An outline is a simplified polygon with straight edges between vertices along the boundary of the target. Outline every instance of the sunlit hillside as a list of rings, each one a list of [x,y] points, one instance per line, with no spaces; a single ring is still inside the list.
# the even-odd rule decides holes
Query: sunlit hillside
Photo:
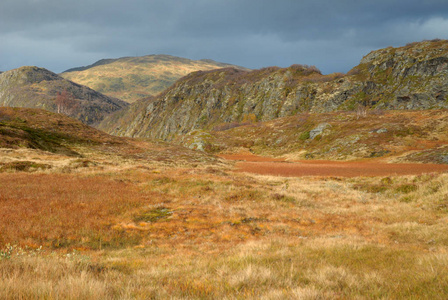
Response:
[[[205,71],[227,67],[239,67],[210,60],[193,60],[166,55],[150,55],[139,57],[127,57],[116,59],[108,59],[102,60],[90,66],[71,69],[61,74],[65,78],[80,84],[85,85],[106,95],[118,98],[131,103],[140,98],[156,95],[168,87],[180,78],[192,72],[201,70]]]

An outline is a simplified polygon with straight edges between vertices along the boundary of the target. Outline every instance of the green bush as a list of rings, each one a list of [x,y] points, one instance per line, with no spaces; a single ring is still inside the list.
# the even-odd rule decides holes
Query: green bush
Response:
[[[310,137],[310,131],[305,131],[307,132],[303,132],[299,137],[299,139],[303,141],[309,139]]]

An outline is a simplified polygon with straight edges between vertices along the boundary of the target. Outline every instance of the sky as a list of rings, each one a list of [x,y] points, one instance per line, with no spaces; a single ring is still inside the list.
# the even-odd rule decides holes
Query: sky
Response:
[[[346,72],[358,64],[363,56],[374,50],[391,46],[403,46],[411,42],[437,38],[448,39],[448,0],[216,0],[0,0],[0,72],[28,65],[42,67],[58,73],[70,68],[88,65],[101,59],[156,54],[166,54],[193,59],[211,59],[255,69],[270,66],[286,67],[295,64],[315,65],[325,74],[336,72]]]

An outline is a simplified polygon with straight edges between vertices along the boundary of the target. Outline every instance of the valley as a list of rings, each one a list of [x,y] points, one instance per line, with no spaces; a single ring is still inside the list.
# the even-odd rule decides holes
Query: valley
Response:
[[[129,99],[116,100],[39,68],[30,68],[0,73],[0,164],[0,299],[373,299],[444,299],[448,293],[448,113],[447,62],[448,42],[438,40],[373,51],[364,57],[360,64],[347,74],[322,74],[315,67],[295,65],[288,68],[268,68],[254,71],[228,68],[193,72],[178,80],[158,95],[125,104]],[[71,91],[83,109],[69,113],[57,113],[56,96],[64,90]],[[72,72],[92,71],[97,67],[106,67],[123,60],[106,60]],[[31,99],[39,105],[31,107],[23,103]],[[9,106],[5,99],[22,101]]]

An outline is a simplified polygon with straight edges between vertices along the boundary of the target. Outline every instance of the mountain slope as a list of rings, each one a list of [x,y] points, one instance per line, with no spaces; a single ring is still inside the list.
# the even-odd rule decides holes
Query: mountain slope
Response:
[[[105,143],[120,143],[120,139],[109,135],[93,128],[78,121],[61,114],[56,114],[45,110],[28,108],[6,107],[0,107],[0,148],[18,149],[23,148],[37,149],[59,154],[71,156],[80,156],[74,149],[74,145],[81,145],[85,144],[94,145],[99,145]]]
[[[107,115],[129,105],[121,100],[106,96],[87,87],[79,85],[65,79],[54,73],[42,68],[32,67],[22,67],[17,69],[11,70],[0,74],[0,106],[40,108],[55,112],[62,112],[87,124],[94,124],[102,120]]]
[[[167,88],[178,79],[192,72],[200,70],[210,70],[232,66],[236,68],[241,68],[239,67],[210,60],[194,60],[166,55],[149,55],[140,57],[127,57],[116,59],[103,59],[89,66],[70,69],[60,74],[65,78],[86,86],[110,96],[119,98],[123,100],[131,103],[141,98],[157,94]]]
[[[56,168],[64,167],[57,162],[62,160],[69,163],[70,169],[74,164],[88,165],[92,164],[107,168],[113,168],[115,163],[121,161],[126,165],[131,163],[136,165],[147,164],[152,166],[161,165],[188,165],[200,163],[218,163],[217,159],[210,155],[179,146],[162,143],[157,143],[112,136],[66,116],[40,109],[9,107],[0,107],[0,173],[3,165],[10,162],[14,165],[25,163],[29,165],[40,164],[43,157],[50,157],[47,161]],[[86,160],[65,161],[66,157],[71,160],[81,158]],[[24,160],[27,152],[29,157]]]
[[[386,158],[393,161],[411,161],[439,163],[448,163],[448,110],[437,110],[433,109],[420,111],[414,110],[395,110],[371,111],[362,117],[355,112],[337,112],[313,114],[305,113],[273,120],[226,129],[218,127],[207,134],[197,134],[191,133],[181,139],[182,143],[193,148],[201,147],[206,150],[219,151],[228,153],[249,152],[267,156],[281,156],[291,160],[302,159],[348,160],[359,159]]]
[[[256,122],[294,115],[301,112],[327,112],[339,110],[388,109],[413,109],[448,108],[447,96],[448,92],[448,42],[438,40],[418,43],[399,48],[390,48],[374,51],[364,57],[360,64],[347,74],[337,74],[323,75],[314,67],[295,65],[284,69],[273,67],[249,72],[240,70],[228,69],[193,73],[183,78],[156,98],[147,99],[105,119],[100,125],[101,129],[116,135],[157,138],[169,141],[197,129],[209,130],[218,125],[236,122]]]

